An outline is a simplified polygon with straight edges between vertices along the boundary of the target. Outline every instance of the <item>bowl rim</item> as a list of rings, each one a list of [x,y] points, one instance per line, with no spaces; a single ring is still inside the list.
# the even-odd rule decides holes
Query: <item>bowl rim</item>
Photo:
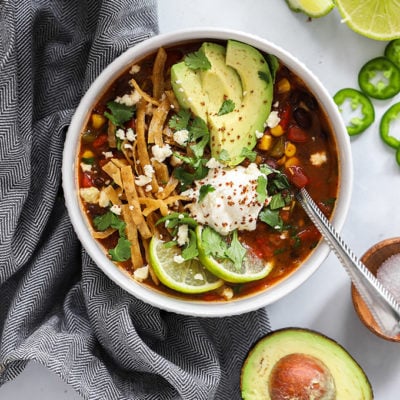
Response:
[[[76,173],[76,152],[78,145],[80,132],[95,101],[105,90],[104,82],[110,82],[137,60],[157,49],[161,46],[198,39],[211,40],[224,40],[231,39],[245,42],[267,53],[272,53],[304,80],[309,88],[321,103],[330,120],[333,131],[339,133],[336,137],[339,160],[339,178],[338,199],[335,207],[332,223],[339,232],[343,226],[350,206],[353,182],[353,167],[349,136],[339,112],[331,96],[316,75],[302,62],[281,47],[264,38],[238,30],[209,27],[182,29],[156,35],[128,49],[110,63],[97,77],[83,96],[71,119],[64,146],[62,165],[62,183],[67,210],[74,230],[90,257],[105,274],[120,287],[137,298],[160,309],[185,315],[208,317],[220,317],[240,314],[256,310],[273,303],[293,291],[308,279],[320,266],[329,254],[329,246],[322,241],[299,268],[278,284],[260,293],[228,302],[202,302],[171,297],[144,286],[135,281],[106,257],[102,248],[91,235],[81,208],[77,188]]]

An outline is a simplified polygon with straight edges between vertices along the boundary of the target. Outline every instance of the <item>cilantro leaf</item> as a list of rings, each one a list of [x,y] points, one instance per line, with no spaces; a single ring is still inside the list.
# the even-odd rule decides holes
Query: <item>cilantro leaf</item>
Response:
[[[174,114],[170,119],[168,124],[170,128],[179,131],[177,130],[182,130],[187,128],[189,121],[191,115],[189,110],[185,109],[180,109],[178,113]]]
[[[185,64],[190,68],[194,70],[200,69],[203,70],[207,70],[211,68],[211,64],[210,62],[204,53],[200,50],[198,50],[198,51],[187,54],[184,59]]]
[[[226,149],[222,149],[219,154],[219,157],[218,157],[220,161],[230,161],[230,159],[231,159],[229,154],[227,150]]]
[[[257,199],[259,203],[263,204],[265,201],[267,197],[267,182],[268,182],[267,178],[263,175],[259,175],[257,179],[257,186],[256,190],[257,194]]]
[[[102,231],[103,231],[109,228],[113,228],[118,230],[121,237],[125,237],[125,231],[126,223],[111,211],[108,211],[108,212],[102,215],[96,216],[93,220],[94,225],[97,230]]]
[[[279,62],[276,56],[275,56],[271,54],[266,54],[265,57],[265,59],[269,67],[271,74],[271,75],[273,82],[275,81],[276,73],[279,67]]]
[[[218,112],[218,114],[219,116],[227,114],[231,112],[235,109],[235,103],[230,99],[226,99],[222,104]]]
[[[238,234],[236,229],[233,233],[232,238],[230,245],[226,251],[226,254],[233,263],[236,269],[239,271],[241,270],[243,262],[246,252],[246,250],[240,242],[238,238]]]
[[[215,191],[215,189],[211,184],[207,184],[200,187],[199,194],[198,203],[202,202],[207,194]]]
[[[200,158],[203,156],[205,147],[208,145],[210,137],[209,131],[207,125],[204,120],[199,117],[195,117],[190,127],[189,128],[190,140],[193,141],[200,139],[200,141],[196,142],[191,148],[196,158]]]
[[[258,75],[261,80],[263,80],[268,84],[269,84],[271,80],[270,75],[263,71],[258,71]]]
[[[186,246],[182,251],[181,256],[186,260],[192,259],[198,256],[198,251],[196,235],[194,231],[190,229],[188,233],[189,237],[189,242]]]
[[[273,195],[270,202],[269,206],[271,210],[275,210],[283,207],[286,205],[285,201],[281,193],[276,193],[278,194]]]
[[[249,149],[246,147],[244,147],[239,155],[246,158],[250,161],[253,162],[255,162],[257,156],[257,152]]]
[[[283,227],[283,222],[279,214],[279,210],[272,210],[269,208],[264,208],[259,214],[259,219],[263,222],[275,229],[281,231]]]
[[[205,227],[202,232],[201,237],[204,248],[206,255],[211,255],[217,259],[226,258],[226,254],[227,246],[226,242],[223,239],[215,230],[209,227]]]
[[[107,102],[107,106],[110,112],[106,111],[104,112],[104,116],[108,118],[115,126],[123,126],[123,124],[133,118],[135,110],[135,107],[131,106],[128,106],[124,104],[115,102],[116,101]]]
[[[120,237],[118,241],[117,246],[113,249],[108,250],[110,255],[111,255],[111,259],[114,261],[120,262],[128,260],[131,256],[131,252],[130,248],[131,244],[129,240],[128,240],[124,237]]]

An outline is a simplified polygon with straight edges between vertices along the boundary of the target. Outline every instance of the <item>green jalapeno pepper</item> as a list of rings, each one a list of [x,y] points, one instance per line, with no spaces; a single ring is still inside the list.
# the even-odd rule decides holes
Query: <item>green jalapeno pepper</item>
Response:
[[[374,121],[375,117],[375,112],[371,101],[364,93],[352,88],[345,88],[338,91],[333,98],[345,120],[347,118],[344,114],[343,106],[348,100],[352,112],[358,110],[361,112],[361,116],[351,117],[348,121],[344,120],[347,131],[350,136],[359,134],[366,130]]]
[[[382,117],[380,124],[380,135],[383,141],[388,145],[393,148],[397,150],[400,148],[400,140],[390,134],[391,128],[390,126],[393,120],[400,120],[400,103],[396,103],[387,110]],[[398,161],[400,159],[397,157]]]
[[[399,68],[400,68],[400,39],[395,39],[390,42],[389,42],[385,48],[384,54],[386,58],[387,58],[391,61]]]
[[[358,82],[360,87],[363,92],[371,97],[378,99],[387,99],[396,95],[400,90],[400,71],[394,63],[385,57],[377,57],[367,62],[361,69],[358,75]]]

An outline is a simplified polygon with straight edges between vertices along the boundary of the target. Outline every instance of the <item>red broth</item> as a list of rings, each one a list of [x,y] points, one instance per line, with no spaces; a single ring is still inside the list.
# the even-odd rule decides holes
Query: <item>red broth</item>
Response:
[[[257,164],[266,164],[277,170],[288,172],[288,167],[299,166],[307,178],[307,189],[328,218],[333,211],[338,190],[339,171],[337,150],[333,132],[322,107],[304,83],[295,73],[280,62],[276,74],[272,110],[277,112],[280,119],[278,127],[267,128],[255,147]],[[169,295],[207,301],[225,301],[259,293],[286,277],[298,268],[311,253],[322,238],[297,202],[293,199],[289,207],[282,208],[279,213],[284,227],[278,231],[260,220],[254,231],[239,231],[239,241],[259,257],[274,262],[274,267],[270,274],[261,280],[240,284],[225,283],[224,288],[229,287],[231,295],[227,297],[221,289],[197,295],[187,295],[172,290],[160,283],[150,266],[150,275],[141,283]],[[104,94],[94,107],[82,132],[80,143],[78,176],[79,188],[93,190],[97,195],[109,185],[119,197],[120,203],[126,204],[127,200],[111,176],[102,169],[112,158],[126,161],[126,157],[115,139],[115,127],[106,116],[111,112],[107,103],[132,91],[131,81],[133,77],[138,85],[150,96],[154,95],[152,77],[156,54],[152,54],[135,63],[136,72],[127,71],[110,84]],[[172,94],[169,74],[171,65],[182,59],[184,55],[197,49],[202,43],[189,43],[165,49],[166,57],[161,88],[161,93],[167,92],[172,104],[163,125],[164,139],[174,150],[182,147],[174,143],[166,126],[170,118],[176,113],[177,105]],[[93,231],[99,231],[93,220],[109,211],[110,202],[107,206],[82,195],[81,202]],[[154,228],[162,215],[158,208],[148,216],[150,235],[162,233],[166,238],[171,233],[163,227]],[[106,254],[110,257],[109,251],[117,246],[119,238],[118,227],[109,236],[97,239],[103,246]],[[142,254],[143,265],[149,264],[148,253],[149,237],[144,238],[138,232],[138,250]],[[139,123],[137,113],[123,123],[123,129],[135,132]],[[140,268],[129,259],[115,263],[133,276],[133,271]],[[146,105],[144,122],[148,128],[157,106]],[[136,155],[128,161],[133,172],[143,174]],[[153,191],[146,192],[143,187],[135,187],[140,196],[157,199],[158,194]],[[175,165],[167,160],[164,167],[168,177],[173,176]],[[128,142],[137,152],[137,142]],[[179,196],[180,190],[178,185],[173,192]],[[155,144],[145,144],[151,156],[150,147]],[[182,202],[176,206],[180,212],[183,206]],[[165,187],[167,182],[160,182],[159,186]],[[244,160],[243,165],[249,164],[250,160]],[[141,204],[142,211],[148,206]],[[206,150],[205,156],[210,157]]]

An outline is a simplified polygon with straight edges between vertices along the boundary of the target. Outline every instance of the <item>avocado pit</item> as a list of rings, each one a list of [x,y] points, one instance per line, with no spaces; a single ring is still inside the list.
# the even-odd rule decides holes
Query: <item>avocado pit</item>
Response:
[[[310,355],[299,353],[293,353],[285,356],[278,360],[272,369],[269,381],[269,393],[272,400],[285,400],[289,399],[304,400],[334,400],[336,396],[335,386],[333,377],[327,366],[317,358]]]

